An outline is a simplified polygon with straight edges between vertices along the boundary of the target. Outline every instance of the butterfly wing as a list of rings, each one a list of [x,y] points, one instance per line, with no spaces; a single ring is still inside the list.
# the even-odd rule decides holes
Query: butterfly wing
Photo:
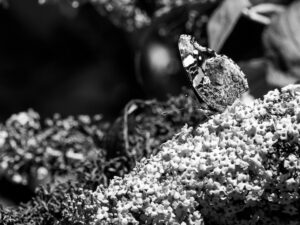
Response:
[[[193,37],[189,35],[181,35],[179,41],[179,49],[183,65],[187,73],[195,93],[200,102],[204,102],[211,108],[220,112],[224,111],[228,105],[232,105],[235,100],[241,96],[241,94],[248,90],[248,84],[245,76],[237,64],[235,64],[232,60],[225,56],[219,55],[212,50],[199,45]]]

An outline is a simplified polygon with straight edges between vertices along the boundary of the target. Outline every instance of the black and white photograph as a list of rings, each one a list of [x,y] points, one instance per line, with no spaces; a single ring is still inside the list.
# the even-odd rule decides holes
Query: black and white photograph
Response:
[[[300,0],[0,0],[0,225],[300,225]]]

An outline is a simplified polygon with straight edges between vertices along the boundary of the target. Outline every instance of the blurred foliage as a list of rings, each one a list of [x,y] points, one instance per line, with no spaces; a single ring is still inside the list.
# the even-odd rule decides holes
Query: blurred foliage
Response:
[[[71,7],[77,8],[81,5],[85,3],[91,3],[97,10],[100,14],[107,17],[115,24],[123,28],[128,31],[132,31],[138,29],[148,26],[155,20],[169,13],[173,10],[177,8],[182,7],[188,8],[189,11],[193,11],[194,14],[196,10],[192,10],[197,4],[204,5],[208,3],[220,2],[222,0],[190,0],[186,1],[176,0],[156,0],[152,1],[146,0],[147,1],[137,0],[67,0],[69,1],[59,0],[39,0],[40,4],[49,3],[54,3],[66,5],[66,1]]]
[[[291,83],[294,83],[300,79],[300,12],[300,1],[295,1],[275,17],[266,29],[263,34],[263,41],[265,48],[265,53],[267,60],[267,79],[269,83],[280,86],[284,86]]]

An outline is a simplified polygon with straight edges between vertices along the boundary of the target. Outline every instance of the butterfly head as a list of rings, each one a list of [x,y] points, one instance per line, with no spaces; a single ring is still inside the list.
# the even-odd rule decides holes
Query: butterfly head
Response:
[[[194,37],[190,35],[182,34],[179,39],[178,44],[180,54],[182,59],[183,65],[186,68],[194,64],[196,64],[201,67],[204,62],[208,59],[216,56],[216,53],[212,50],[208,48],[202,46],[196,41]]]

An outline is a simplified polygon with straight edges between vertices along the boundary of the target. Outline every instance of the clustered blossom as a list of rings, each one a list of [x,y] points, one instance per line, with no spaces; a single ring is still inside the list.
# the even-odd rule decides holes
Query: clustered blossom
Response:
[[[99,147],[98,142],[102,139],[103,133],[101,122],[101,116],[96,116],[92,118],[88,116],[78,116],[78,118],[70,117],[63,119],[57,114],[52,119],[48,119],[43,123],[40,122],[39,114],[31,110],[27,112],[23,112],[13,115],[6,121],[5,125],[0,125],[0,176],[4,176],[13,182],[25,185],[31,185],[34,190],[36,185],[41,184],[48,180],[60,175],[70,175],[75,168],[83,166],[86,161],[96,156],[104,161],[105,152]]]
[[[140,161],[142,157],[147,157],[158,152],[160,144],[171,138],[187,122],[191,127],[202,122],[202,116],[197,114],[193,102],[193,92],[186,92],[176,97],[170,97],[167,102],[149,101],[132,102],[128,105],[130,109],[128,115],[127,135],[128,139],[128,149],[124,148],[123,125],[123,115],[111,126],[102,120],[100,115],[91,116],[70,116],[66,118],[62,118],[57,114],[50,118],[44,120],[40,118],[39,114],[31,110],[12,115],[4,124],[0,124],[0,178],[4,177],[17,184],[29,185],[32,190],[38,185],[48,183],[62,176],[73,177],[86,188],[94,189],[100,184],[107,186],[108,181],[115,176],[122,176],[135,166],[136,161]],[[132,107],[136,107],[136,111],[132,111]],[[187,110],[178,110],[183,108]]]
[[[41,225],[56,224],[72,225],[77,224],[87,224],[85,225],[93,224],[98,208],[97,200],[95,198],[91,190],[81,188],[79,183],[75,184],[68,182],[57,184],[53,189],[49,184],[48,184],[43,187],[37,187],[36,196],[30,201],[16,208],[0,207],[0,217],[1,225],[13,225],[20,224],[24,225],[37,224]]]
[[[6,208],[0,210],[0,219],[5,225],[20,224],[82,224],[92,224],[93,218],[96,214],[98,206],[97,201],[90,193],[100,184],[106,187],[109,180],[116,176],[122,176],[133,168],[136,161],[140,161],[142,157],[148,158],[151,153],[156,154],[159,150],[159,145],[172,138],[186,123],[192,126],[203,122],[203,115],[198,114],[193,101],[193,92],[186,90],[182,95],[171,97],[166,102],[150,101],[133,101],[127,105],[124,113],[128,113],[128,150],[124,149],[122,136],[123,132],[123,122],[120,118],[125,118],[123,114],[112,126],[97,125],[102,121],[85,116],[61,118],[56,114],[53,119],[46,119],[43,124],[38,114],[32,111],[20,113],[12,116],[4,126],[2,130],[18,130],[14,136],[5,132],[1,135],[3,143],[18,142],[27,144],[27,134],[31,133],[34,139],[44,133],[44,140],[39,148],[32,149],[33,159],[41,157],[38,150],[45,146],[50,146],[55,149],[59,149],[64,153],[66,149],[74,149],[85,157],[84,164],[79,161],[60,160],[53,158],[52,164],[46,162],[46,169],[40,169],[43,175],[47,171],[55,171],[50,175],[56,178],[62,173],[64,177],[64,183],[51,182],[51,190],[45,182],[30,201],[16,209]],[[20,173],[26,178],[40,166],[39,160],[30,160],[25,162],[30,171],[10,169],[3,170],[4,175]],[[105,158],[102,151],[95,155],[87,151],[91,137],[104,151]],[[19,165],[15,159],[17,151],[13,148],[5,148],[1,151],[6,154],[7,160]],[[71,178],[73,182],[65,182],[66,178]],[[58,169],[57,165],[61,165],[65,170]],[[18,147],[26,150],[26,145]],[[116,154],[110,153],[120,151]],[[72,166],[76,162],[76,167]]]
[[[78,182],[75,186],[69,182],[56,185],[52,190],[47,186],[41,188],[34,199],[17,210],[7,209],[0,209],[0,219],[5,225],[18,224],[168,224],[196,224],[200,225],[223,224],[290,224],[299,224],[299,155],[300,85],[294,85],[284,88],[280,92],[276,90],[268,93],[262,100],[256,100],[251,107],[237,104],[229,108],[226,112],[214,116],[204,124],[200,124],[195,130],[186,126],[170,140],[164,143],[157,154],[139,161],[132,172],[122,178],[118,177],[112,179],[109,186],[100,185],[97,191],[93,192],[89,189],[82,188],[82,184]],[[15,139],[19,142],[34,133],[38,123],[22,114],[17,114],[7,121],[16,121],[21,125],[17,130],[27,125],[31,128],[27,135]],[[2,132],[1,137],[6,144],[8,136]],[[39,119],[32,113],[31,118]]]
[[[223,113],[214,116],[208,121],[200,126],[194,131],[186,126],[171,140],[163,144],[159,153],[138,163],[134,170],[123,178],[115,177],[111,182],[108,188],[99,187],[95,194],[100,203],[95,222],[101,224],[228,224],[299,224],[299,205],[300,163],[299,159],[300,109],[300,85],[292,85],[283,88],[281,92],[277,90],[269,92],[262,100],[256,100],[251,107],[240,104],[236,104]]]
[[[112,125],[109,130],[104,136],[102,146],[107,152],[108,158],[113,158],[117,156],[125,156],[127,159],[128,169],[132,170],[137,162],[138,162],[144,157],[149,158],[151,154],[156,154],[159,150],[159,145],[170,139],[186,124],[193,127],[203,122],[208,118],[197,112],[197,107],[195,107],[195,99],[193,99],[194,93],[190,90],[185,90],[183,93],[175,97],[170,97],[166,102],[161,102],[154,100],[147,101],[133,100],[126,105],[121,115]]]

